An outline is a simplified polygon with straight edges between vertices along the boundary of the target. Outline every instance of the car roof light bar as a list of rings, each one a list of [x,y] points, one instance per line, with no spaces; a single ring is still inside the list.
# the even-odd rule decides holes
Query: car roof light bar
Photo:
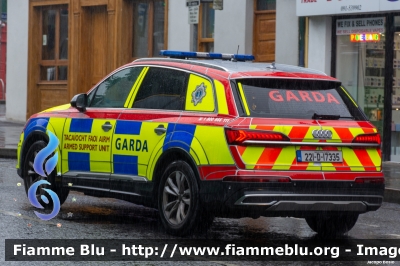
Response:
[[[185,59],[192,58],[214,59],[230,60],[235,61],[252,61],[256,59],[253,55],[239,54],[226,54],[218,53],[196,52],[178,51],[168,50],[161,50],[159,55],[166,56],[173,58]]]

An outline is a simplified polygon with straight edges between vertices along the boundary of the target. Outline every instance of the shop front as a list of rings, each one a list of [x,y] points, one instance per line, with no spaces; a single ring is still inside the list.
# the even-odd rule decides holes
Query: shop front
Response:
[[[381,0],[368,2],[362,1],[357,5],[352,1],[353,5],[346,5],[346,0],[331,5],[326,1],[320,5],[315,5],[311,14],[302,14],[307,16],[315,15],[331,17],[332,26],[331,39],[331,55],[330,74],[341,80],[344,87],[350,92],[369,119],[378,129],[381,135],[383,151],[382,157],[384,161],[393,161],[400,162],[400,2],[393,2]],[[301,16],[301,13],[297,7],[297,14]]]

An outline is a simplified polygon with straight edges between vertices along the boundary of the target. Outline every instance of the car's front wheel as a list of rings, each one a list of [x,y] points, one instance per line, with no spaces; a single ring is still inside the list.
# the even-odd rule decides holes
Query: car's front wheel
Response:
[[[353,228],[357,221],[358,217],[358,213],[344,213],[336,214],[322,213],[314,216],[306,217],[306,221],[310,228],[319,234],[324,237],[332,237],[345,234]]]
[[[189,164],[184,161],[177,160],[170,164],[165,171],[160,182],[158,194],[158,204],[161,220],[167,232],[173,235],[183,236],[193,232],[197,227],[200,221],[201,209],[199,197],[199,189],[195,174]]]
[[[33,166],[36,155],[38,154],[40,150],[47,146],[46,142],[41,140],[33,143],[26,154],[24,161],[23,173],[24,185],[27,196],[29,189],[35,182],[42,180],[46,180],[51,183],[51,186],[46,185],[42,185],[37,188],[36,193],[36,197],[41,204],[45,208],[52,208],[52,202],[44,203],[41,196],[47,193],[41,188],[49,188],[54,191],[57,195],[59,199],[61,206],[67,198],[69,193],[68,189],[61,186],[57,186],[55,183],[55,170],[47,178],[43,177],[36,173]]]

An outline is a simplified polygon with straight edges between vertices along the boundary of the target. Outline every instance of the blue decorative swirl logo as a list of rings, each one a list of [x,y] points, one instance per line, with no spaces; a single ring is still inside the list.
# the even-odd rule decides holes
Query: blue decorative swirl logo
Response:
[[[34,161],[33,167],[36,173],[43,177],[45,177],[53,171],[57,164],[58,160],[58,152],[56,151],[59,141],[55,135],[52,132],[48,131],[49,141],[48,145],[39,152],[35,158]],[[38,212],[34,211],[37,217],[43,220],[49,220],[55,217],[59,213],[60,207],[60,202],[58,197],[56,193],[50,189],[41,188],[49,194],[52,200],[53,204],[53,211],[49,214],[42,214]],[[40,209],[44,209],[45,208],[41,205],[36,197],[36,193],[40,185],[50,185],[52,184],[45,180],[39,180],[31,185],[28,191],[28,198],[32,205]],[[45,195],[41,195],[41,199],[44,203],[49,204],[49,199]],[[47,157],[53,153],[55,150],[55,154],[46,161],[45,165],[45,169],[43,169],[43,165]]]

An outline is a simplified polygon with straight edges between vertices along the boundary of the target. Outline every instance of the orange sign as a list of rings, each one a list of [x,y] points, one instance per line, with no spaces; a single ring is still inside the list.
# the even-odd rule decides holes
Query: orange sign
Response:
[[[380,34],[376,33],[368,33],[364,34],[351,34],[350,37],[351,42],[375,42],[380,41]]]

